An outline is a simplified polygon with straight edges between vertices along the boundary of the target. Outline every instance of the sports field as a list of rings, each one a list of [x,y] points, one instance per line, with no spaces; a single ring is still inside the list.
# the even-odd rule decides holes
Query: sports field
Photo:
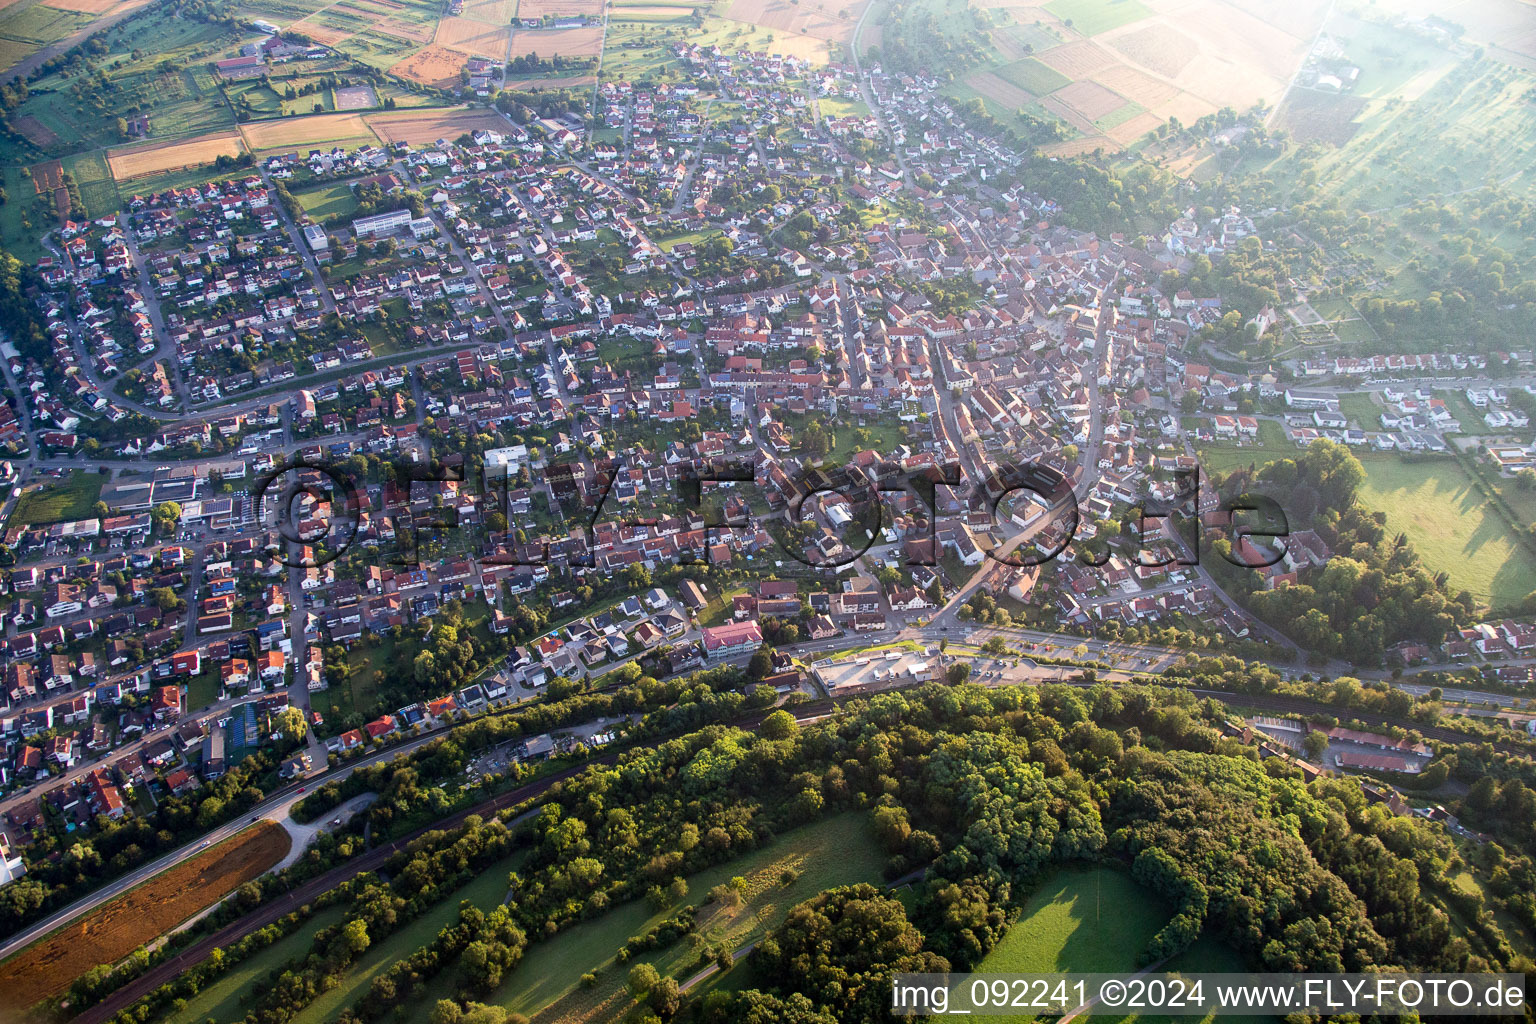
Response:
[[[1410,463],[1397,456],[1367,456],[1360,458],[1368,475],[1359,497],[1367,506],[1386,513],[1388,533],[1404,532],[1431,572],[1448,572],[1452,594],[1466,588],[1476,600],[1496,608],[1510,608],[1536,587],[1536,558],[1517,540],[1497,511],[1489,506],[1461,466],[1450,458]]]

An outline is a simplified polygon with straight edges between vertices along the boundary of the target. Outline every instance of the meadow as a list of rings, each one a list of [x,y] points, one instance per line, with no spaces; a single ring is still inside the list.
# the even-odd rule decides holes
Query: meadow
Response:
[[[185,1006],[164,1019],[172,1024],[204,1024],[209,1020],[224,1022],[239,1020],[245,1013],[247,1004],[269,973],[291,960],[307,955],[316,932],[340,922],[345,910],[338,906],[319,911],[293,933],[260,950],[199,991],[196,995],[187,1000]]]
[[[94,506],[99,500],[106,477],[93,472],[77,472],[64,479],[26,492],[19,500],[8,522],[7,526],[36,525],[72,521],[90,517]]]
[[[1153,11],[1138,0],[1053,0],[1045,5],[1045,9],[1062,21],[1064,25],[1090,37],[1151,16]]]
[[[358,204],[352,191],[350,182],[333,182],[324,184],[320,187],[303,191],[295,191],[293,195],[305,212],[312,220],[323,223],[333,217],[342,216],[349,216],[355,212]]]
[[[321,994],[293,1019],[294,1024],[320,1024],[336,1020],[343,1010],[363,994],[376,977],[416,949],[431,942],[442,928],[456,920],[460,903],[466,900],[484,910],[491,910],[507,898],[508,890],[508,875],[520,865],[523,855],[518,853],[485,869],[472,881],[454,892],[420,916],[369,948],[336,987]],[[177,1024],[201,1024],[200,1018],[178,1018]],[[220,1018],[220,1024],[230,1024],[241,1017]]]
[[[975,970],[979,972],[1112,972],[1137,970],[1140,954],[1171,913],[1154,894],[1135,883],[1125,872],[1107,866],[1084,869],[1065,869],[1043,881],[1004,937]]]
[[[1514,536],[1503,519],[1476,488],[1465,470],[1451,457],[1411,462],[1397,456],[1362,456],[1367,478],[1359,497],[1367,506],[1386,514],[1388,533],[1404,532],[1431,572],[1445,571],[1453,594],[1466,588],[1476,600],[1496,608],[1511,608],[1532,590],[1536,576],[1536,557]]]
[[[878,884],[884,857],[874,842],[867,816],[850,812],[788,833],[761,849],[688,878],[690,903],[703,904],[710,889],[739,876],[745,883],[743,903],[733,909],[710,904],[699,907],[698,930],[710,948],[723,943],[739,950],[780,924],[790,908],[827,888],[860,882]],[[622,984],[630,966],[615,963],[617,947],[678,912],[679,906],[657,911],[643,901],[634,901],[574,927],[547,942],[534,943],[493,1000],[538,1022],[559,1020],[563,1022],[617,1019],[632,1003]],[[691,943],[683,941],[634,960],[654,964],[660,973],[686,981],[697,970]],[[747,970],[741,965],[711,979],[711,986],[728,983]],[[582,973],[596,971],[598,983],[590,989],[579,986]],[[781,877],[791,868],[800,874],[786,886]]]

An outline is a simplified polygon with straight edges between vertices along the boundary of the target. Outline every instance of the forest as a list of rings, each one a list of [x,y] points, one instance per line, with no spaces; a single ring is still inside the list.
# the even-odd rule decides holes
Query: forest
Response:
[[[506,1022],[497,994],[529,948],[634,899],[674,915],[626,944],[617,963],[692,935],[697,904],[686,880],[712,865],[727,865],[804,823],[842,812],[862,814],[887,859],[885,878],[918,877],[911,900],[897,900],[873,884],[834,887],[794,906],[739,965],[726,952],[700,946],[682,976],[711,961],[741,972],[741,982],[693,998],[648,964],[626,967],[632,1020],[824,1022],[888,1020],[883,994],[893,972],[970,970],[1004,937],[1031,892],[1059,866],[1091,864],[1123,871],[1171,908],[1167,922],[1137,957],[1158,963],[1208,934],[1228,944],[1254,969],[1336,972],[1386,966],[1445,971],[1524,970],[1531,965],[1494,918],[1495,909],[1530,903],[1517,892],[1531,878],[1529,830],[1478,852],[1475,865],[1439,825],[1370,803],[1354,779],[1302,781],[1297,770],[1228,734],[1226,708],[1177,688],[1048,685],[1030,689],[932,685],[851,702],[833,717],[809,724],[775,710],[754,731],[714,722],[659,738],[556,784],[538,802],[422,836],[376,876],[362,875],[348,890],[343,922],[318,932],[307,955],[281,966],[247,999],[244,1024],[283,1024],[338,981],[365,948],[400,930],[472,873],[516,855],[506,902],[489,912],[464,903],[453,921],[379,976],[340,1015],[347,1024],[397,1019],[426,986],[452,993],[432,1009],[432,1020]],[[375,768],[365,784],[383,789],[377,810],[408,812],[420,789],[457,773],[463,751],[487,741],[494,720],[483,720],[400,765]],[[1533,796],[1513,776],[1468,795],[1468,814],[1523,807]],[[212,978],[202,970],[145,1003],[164,1007]],[[1472,868],[1492,879],[1488,898],[1460,889],[1448,879]],[[348,788],[316,796],[323,808]],[[153,1019],[130,1009],[118,1021]]]
[[[1360,665],[1378,665],[1390,647],[1407,639],[1439,644],[1452,630],[1468,622],[1476,609],[1470,593],[1449,594],[1445,573],[1429,574],[1405,535],[1388,536],[1384,513],[1367,510],[1355,497],[1366,475],[1358,460],[1343,446],[1321,439],[1294,457],[1271,462],[1256,470],[1238,469],[1219,481],[1224,494],[1232,496],[1249,492],[1286,495],[1285,510],[1293,529],[1312,528],[1333,553],[1325,565],[1310,570],[1294,584],[1265,590],[1257,571],[1233,571],[1236,597],[1316,658],[1342,657]],[[1231,556],[1232,537],[1206,537],[1206,542],[1217,555]]]

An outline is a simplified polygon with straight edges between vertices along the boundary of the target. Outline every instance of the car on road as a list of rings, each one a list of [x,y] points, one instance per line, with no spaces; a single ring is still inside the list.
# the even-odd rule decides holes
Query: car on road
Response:
[[[301,794],[305,793],[307,787],[302,787],[302,786],[298,788],[297,793]]]

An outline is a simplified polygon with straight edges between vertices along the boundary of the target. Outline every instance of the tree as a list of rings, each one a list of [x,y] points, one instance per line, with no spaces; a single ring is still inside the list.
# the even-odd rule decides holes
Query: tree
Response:
[[[908,921],[903,905],[868,884],[830,889],[791,909],[784,922],[758,946],[753,956],[761,975],[783,993],[800,992],[816,1004],[824,1005],[838,1021],[873,1021],[886,1019],[891,977],[897,973],[947,973],[949,962],[924,949],[924,935]]]
[[[152,513],[152,518],[157,528],[163,533],[169,533],[173,531],[182,514],[182,510],[178,502],[172,501],[166,501],[155,507]]]
[[[759,647],[752,656],[747,667],[748,676],[753,679],[763,679],[772,672],[772,654],[768,647],[764,645]]]
[[[946,678],[951,685],[960,685],[967,681],[971,673],[971,666],[969,662],[958,662],[949,666],[946,671]]]
[[[780,708],[769,714],[764,720],[760,729],[761,734],[766,738],[772,740],[780,740],[790,738],[798,734],[799,730],[798,724],[792,715]]]
[[[1303,746],[1309,758],[1316,760],[1328,749],[1329,741],[1327,734],[1319,730],[1310,730],[1303,739]]]
[[[681,997],[678,984],[675,978],[667,976],[662,978],[649,991],[648,1001],[651,1007],[662,1020],[669,1020],[675,1016],[681,1004]]]
[[[629,972],[626,984],[631,994],[637,998],[643,998],[656,986],[660,979],[659,973],[655,967],[648,963],[637,963]]]
[[[179,609],[183,604],[182,599],[169,587],[163,586],[151,588],[149,592],[149,597],[161,612],[170,612]]]

